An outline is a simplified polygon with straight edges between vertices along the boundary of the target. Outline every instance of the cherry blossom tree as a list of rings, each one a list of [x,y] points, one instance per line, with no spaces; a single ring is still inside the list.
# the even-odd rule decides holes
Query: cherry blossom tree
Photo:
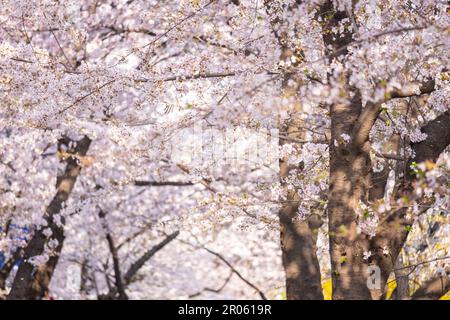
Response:
[[[0,290],[9,299],[71,298],[76,299],[208,298],[263,298],[324,299],[323,283],[331,278],[333,299],[436,299],[448,292],[449,222],[450,125],[448,51],[449,19],[446,1],[296,0],[198,0],[164,1],[124,0],[3,1],[0,10],[0,190],[0,258]]]

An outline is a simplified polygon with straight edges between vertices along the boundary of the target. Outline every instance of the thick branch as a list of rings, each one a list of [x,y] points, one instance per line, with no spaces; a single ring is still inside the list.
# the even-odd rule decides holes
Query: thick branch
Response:
[[[390,257],[385,257],[378,255],[373,259],[377,260],[377,264],[381,267],[383,276],[386,281],[403,246],[407,238],[409,232],[407,227],[411,225],[412,221],[406,218],[407,208],[402,208],[393,212],[380,226],[376,236],[371,240],[371,248],[379,248],[387,245],[390,250]],[[414,150],[415,156],[409,160],[407,165],[408,169],[413,162],[422,162],[427,160],[435,162],[441,153],[450,143],[450,111],[447,111],[433,120],[423,127],[421,131],[427,134],[427,138],[423,141],[411,144],[412,149]],[[405,196],[409,197],[413,191],[413,183],[416,179],[416,175],[409,173],[399,191],[398,198]]]
[[[86,135],[81,141],[76,141],[76,145],[74,149],[70,149],[64,153],[68,156],[63,159],[68,163],[63,174],[57,176],[56,183],[56,194],[47,208],[44,217],[47,227],[36,230],[31,239],[24,250],[24,261],[20,266],[15,277],[8,299],[12,300],[19,299],[41,299],[47,293],[49,284],[60,255],[63,246],[64,238],[64,217],[55,218],[60,212],[64,202],[68,200],[70,194],[81,171],[82,166],[80,158],[86,155],[90,145],[91,141]],[[50,240],[55,241],[57,244],[48,260],[42,265],[36,266],[31,263],[29,259],[43,254]],[[59,150],[63,144],[67,147],[71,145],[74,141],[68,138],[59,139],[58,148]],[[44,230],[48,228],[52,232],[49,237]]]
[[[405,86],[400,89],[396,89],[389,92],[388,93],[386,97],[387,99],[400,98],[405,98],[423,95],[432,93],[435,89],[435,81],[433,80],[429,80],[421,83],[411,83]]]
[[[381,104],[389,100],[396,98],[404,98],[423,95],[424,94],[429,94],[435,90],[435,84],[434,80],[429,80],[422,83],[411,83],[402,87],[401,89],[396,89],[386,92],[385,97],[382,101],[368,102],[360,114],[353,130],[353,140],[356,146],[360,146],[368,140],[371,129],[378,117],[381,111]]]
[[[424,283],[413,295],[412,298],[414,300],[436,300],[445,294],[450,290],[450,279],[448,275],[450,272],[450,268],[445,272],[448,274],[437,276]]]
[[[249,286],[258,292],[258,293],[263,300],[267,300],[263,292],[252,283],[244,277],[234,268],[232,264],[227,261],[223,256],[218,253],[211,250],[205,247],[201,247],[205,250],[211,254],[216,256],[217,257],[227,265],[233,273],[234,273],[243,281]]]
[[[126,273],[124,277],[124,281],[125,285],[128,285],[132,280],[132,279],[142,266],[155,254],[163,248],[169,243],[173,240],[179,235],[179,231],[175,231],[175,232],[169,235],[162,241],[158,244],[153,247],[141,256],[137,261],[132,264]]]
[[[412,144],[412,148],[415,153],[415,157],[411,160],[419,163],[428,160],[435,162],[444,149],[450,144],[450,111],[446,111],[435,119],[431,121],[421,129],[422,133],[426,133],[427,137],[424,141]]]
[[[104,227],[106,230],[106,237],[113,261],[114,272],[115,280],[116,287],[119,294],[119,300],[127,300],[128,298],[123,284],[118,253],[117,249],[114,243],[114,240],[110,232],[105,220],[104,221]],[[106,215],[104,211],[100,211],[99,214],[100,218],[104,219],[105,215]]]
[[[355,126],[353,130],[353,143],[357,146],[362,146],[369,139],[369,135],[372,127],[377,119],[379,114],[381,111],[381,103],[376,103],[370,102],[366,104],[366,105],[359,116],[356,122]]]

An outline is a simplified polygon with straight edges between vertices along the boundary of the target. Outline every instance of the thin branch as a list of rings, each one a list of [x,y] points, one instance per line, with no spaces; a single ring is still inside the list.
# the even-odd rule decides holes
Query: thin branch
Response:
[[[390,30],[385,31],[374,35],[369,36],[366,38],[352,41],[338,48],[331,54],[326,55],[325,57],[321,58],[318,60],[312,62],[317,62],[323,59],[330,59],[338,56],[343,52],[345,52],[350,45],[361,44],[362,44],[371,40],[374,40],[382,37],[386,35],[395,34],[405,32],[422,30],[428,27],[426,26],[414,26],[412,27],[408,27]]]
[[[160,80],[160,81],[167,82],[175,81],[190,80],[202,79],[215,78],[222,78],[235,76],[238,73],[234,72],[226,72],[222,73],[208,73],[189,75],[177,75],[169,76]],[[159,80],[156,80],[145,78],[134,79],[135,82],[148,82],[152,81],[156,82]]]
[[[207,287],[204,287],[202,291],[199,291],[195,293],[189,295],[189,298],[193,298],[198,296],[202,294],[203,291],[207,291],[215,293],[220,293],[226,286],[229,282],[231,278],[234,273],[231,269],[230,272],[230,273],[223,283],[220,287],[216,289]]]
[[[141,230],[138,231],[132,235],[128,237],[122,242],[117,246],[117,250],[119,250],[125,245],[135,239],[139,236],[141,235],[149,228],[153,225],[152,223],[148,223],[142,227]]]
[[[202,7],[196,11],[188,15],[182,19],[177,23],[173,25],[151,42],[145,45],[144,48],[150,46],[157,41],[179,26],[189,19],[193,17],[199,12],[200,12],[211,4],[217,0],[212,0],[210,1]]]
[[[135,275],[139,270],[149,259],[173,240],[179,235],[179,231],[175,231],[175,232],[169,235],[162,241],[158,244],[154,246],[140,257],[140,258],[131,265],[126,273],[125,272],[124,281],[125,285],[128,285],[132,280]]]
[[[33,63],[33,61],[27,60],[25,59],[12,57],[12,58],[9,59],[19,62],[21,62],[31,64]]]
[[[52,30],[50,30],[50,31],[56,42],[58,46],[66,60],[70,67],[71,66],[73,68],[72,64],[65,52],[60,43],[57,37],[56,36],[55,32]]]
[[[424,261],[413,265],[409,265],[404,267],[394,269],[391,271],[395,271],[412,268],[416,268],[421,265],[426,264],[437,261],[441,260],[445,260],[450,259],[450,256],[447,256],[443,257],[437,258],[430,260]]]
[[[278,138],[282,140],[288,141],[301,144],[311,143],[320,144],[329,144],[329,141],[324,139],[312,140],[304,140],[293,138],[287,136],[281,135],[279,135]]]
[[[135,186],[191,186],[196,184],[192,182],[188,182],[168,181],[162,181],[160,182],[156,181],[152,181],[136,180],[134,183]]]
[[[93,90],[86,94],[80,97],[76,100],[70,105],[63,109],[57,112],[57,114],[61,114],[68,110],[77,104],[95,93],[99,92],[102,89],[112,83],[116,81],[116,79],[113,79],[103,84],[94,90]]]
[[[114,272],[115,280],[116,287],[119,294],[119,300],[129,300],[127,295],[123,284],[118,253],[116,246],[115,246],[113,238],[110,232],[105,218],[106,213],[100,209],[99,216],[103,221],[103,225],[106,231],[106,237],[110,251],[113,261]]]
[[[248,280],[243,277],[222,255],[209,249],[203,245],[195,245],[189,242],[184,240],[178,239],[178,241],[195,249],[202,249],[215,256],[218,258],[228,266],[230,270],[249,286],[258,292],[258,293],[263,300],[267,300],[267,299],[263,292],[255,285]]]
[[[244,277],[234,268],[232,264],[227,261],[223,256],[218,253],[211,250],[203,246],[204,247],[200,247],[205,250],[211,254],[217,257],[227,265],[230,269],[234,273],[243,281],[249,286],[258,292],[258,293],[263,300],[267,300],[266,296],[264,294],[259,288]]]
[[[110,31],[103,35],[107,37],[109,36],[107,35],[111,33],[114,35],[119,35],[123,33],[138,33],[152,36],[156,36],[158,35],[154,32],[145,28],[128,28],[118,27],[113,25],[111,26],[104,26],[102,27]]]

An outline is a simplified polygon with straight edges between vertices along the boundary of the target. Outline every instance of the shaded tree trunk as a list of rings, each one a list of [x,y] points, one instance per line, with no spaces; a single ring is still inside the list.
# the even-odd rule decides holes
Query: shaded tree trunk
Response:
[[[329,221],[329,246],[331,260],[332,294],[332,299],[371,299],[371,293],[367,286],[368,264],[363,255],[368,249],[367,235],[359,234],[357,230],[358,217],[355,210],[360,202],[366,200],[371,181],[370,145],[368,141],[368,135],[362,139],[356,139],[355,131],[359,131],[358,122],[363,109],[360,92],[348,84],[348,69],[340,75],[340,80],[346,89],[342,94],[342,102],[338,102],[329,106],[331,121],[331,138],[329,152],[330,159],[328,203],[327,210]],[[344,59],[347,53],[347,47],[352,41],[352,31],[345,31],[340,38],[332,33],[333,28],[337,28],[343,20],[349,18],[347,12],[340,12],[335,9],[332,1],[326,1],[320,8],[318,14],[322,19],[322,35],[328,59]],[[350,142],[342,138],[346,136],[350,137]],[[328,78],[333,81],[331,73]]]
[[[369,251],[368,236],[357,231],[358,217],[355,210],[360,201],[367,201],[366,197],[370,187],[371,177],[370,145],[367,141],[361,145],[357,144],[352,141],[348,143],[339,142],[338,146],[330,145],[330,176],[328,201],[328,209],[330,240],[330,251],[332,270],[333,299],[371,299],[370,291],[367,286],[368,264],[363,255],[365,251]],[[359,95],[355,95],[350,104],[337,104],[331,106],[331,141],[341,141],[341,134],[350,135],[361,110],[361,101]]]
[[[311,216],[304,220],[298,218],[298,212],[299,204],[301,200],[296,189],[289,189],[284,181],[289,175],[295,173],[295,170],[302,170],[302,168],[289,168],[288,159],[280,159],[280,168],[279,175],[284,192],[286,192],[286,200],[282,202],[279,212],[280,230],[280,239],[282,254],[282,260],[286,276],[286,298],[289,300],[324,300],[321,283],[321,276],[316,244],[317,238],[315,233],[321,224],[314,221],[315,217]],[[292,138],[299,138],[299,134],[302,135],[301,126],[296,125],[291,122],[287,128],[282,128],[279,134]],[[285,142],[281,138],[280,145]],[[312,224],[316,222],[314,226]]]
[[[279,210],[280,232],[280,239],[282,254],[282,260],[286,276],[286,296],[288,300],[323,300],[323,295],[321,283],[321,276],[316,244],[317,238],[315,233],[320,226],[320,220],[315,216],[310,216],[303,220],[298,218],[298,210],[301,199],[296,189],[289,189],[284,181],[291,174],[295,174],[302,170],[301,165],[295,169],[288,165],[288,159],[284,158],[279,161],[280,168],[279,175],[281,181],[281,185],[286,195],[286,200],[281,202],[281,209]],[[290,121],[287,127],[281,127],[280,134],[282,137],[294,138],[301,138],[304,134],[302,129],[301,123]],[[285,85],[284,90],[285,95],[290,93]],[[281,145],[285,144],[283,138],[279,140]]]
[[[406,174],[403,182],[398,191],[397,198],[406,197],[412,198],[413,190],[413,184],[416,180],[416,176],[410,172],[410,167],[413,162],[418,163],[428,161],[435,162],[441,153],[450,143],[450,111],[447,111],[425,125],[420,131],[427,134],[427,138],[423,141],[411,144],[415,156],[407,161],[406,168]],[[371,241],[371,247],[374,248],[388,247],[390,252],[390,256],[385,256],[377,252],[373,258],[381,269],[381,277],[382,285],[385,285],[403,247],[409,233],[410,227],[413,223],[413,220],[407,218],[407,208],[401,208],[390,213],[387,219],[378,227],[377,234]]]
[[[59,150],[63,144],[69,149],[63,154],[63,158],[67,163],[65,170],[61,175],[58,175],[56,186],[57,192],[53,199],[47,208],[44,216],[47,226],[36,230],[33,236],[28,243],[24,250],[24,261],[20,266],[14,279],[12,287],[8,297],[9,300],[22,299],[42,299],[48,292],[48,288],[62,249],[64,240],[64,217],[61,216],[57,217],[61,210],[63,204],[68,198],[73,189],[77,178],[80,173],[82,166],[80,157],[85,156],[88,150],[91,140],[87,136],[76,142],[66,138],[59,139],[58,147]],[[39,266],[33,265],[29,260],[30,258],[41,255],[46,251],[50,241],[56,243],[51,255],[45,263]],[[46,228],[50,229],[51,235],[47,236],[44,232]],[[76,144],[75,148],[69,148],[74,143]]]
[[[303,169],[299,167],[295,168],[289,166],[287,157],[279,160],[279,176],[283,190],[286,194],[286,200],[282,202],[279,212],[280,230],[280,241],[282,253],[282,261],[286,276],[286,299],[291,300],[323,300],[320,268],[317,256],[316,242],[317,238],[314,232],[320,225],[315,217],[304,220],[298,219],[298,208],[301,200],[296,190],[289,190],[284,181],[289,175]],[[293,100],[292,111],[297,112],[301,111],[301,106],[297,101],[297,92],[302,83],[292,70],[287,69],[283,72],[282,97]],[[280,61],[290,60],[294,55],[299,61],[303,54],[288,47],[286,39],[287,35],[278,31],[279,17],[274,17],[271,21],[273,28],[273,33],[281,49]],[[298,139],[304,137],[304,129],[302,129],[302,121],[295,121],[290,119],[285,123],[279,123],[280,147],[290,138]],[[270,0],[265,0],[264,4],[269,15],[276,13],[278,4]],[[295,85],[289,85],[290,81]]]
[[[401,254],[400,253],[395,264],[395,269],[394,271],[396,283],[396,288],[393,295],[393,300],[404,300],[408,298],[409,296],[409,281],[408,270],[404,268],[405,266],[403,259]]]
[[[385,285],[400,251],[406,239],[409,222],[404,219],[406,209],[401,209],[398,213],[386,219],[385,224],[372,240],[369,236],[357,232],[358,215],[356,212],[359,202],[368,203],[370,197],[382,196],[385,190],[386,176],[377,184],[373,184],[374,180],[370,155],[371,148],[369,140],[370,131],[381,111],[381,104],[389,99],[410,97],[432,92],[434,88],[434,81],[428,81],[421,84],[412,83],[404,88],[387,93],[384,101],[368,102],[363,108],[359,91],[348,84],[350,70],[344,70],[338,75],[329,76],[330,81],[339,81],[344,88],[341,94],[342,101],[330,105],[331,129],[329,189],[328,198],[329,236],[332,273],[333,299],[360,299],[381,298],[382,289],[369,290],[367,283],[369,265],[377,265],[381,270],[381,284]],[[318,14],[323,18],[322,35],[328,59],[344,60],[348,52],[347,48],[352,42],[352,31],[346,31],[338,38],[331,31],[352,13],[352,8],[348,8],[345,12],[338,12],[331,1],[327,1],[321,6]],[[447,144],[432,138],[432,149],[420,143],[411,145],[416,152],[416,157],[406,164],[408,168],[412,160],[419,162],[429,158],[421,155],[430,153],[434,161]],[[400,195],[403,196],[411,184],[411,176],[409,176]],[[382,248],[389,247],[390,255],[384,255]],[[364,252],[371,252],[372,257],[364,257]],[[448,125],[448,121],[439,125],[444,132],[442,126]],[[343,141],[346,134],[350,141]],[[432,129],[424,128],[426,133]]]

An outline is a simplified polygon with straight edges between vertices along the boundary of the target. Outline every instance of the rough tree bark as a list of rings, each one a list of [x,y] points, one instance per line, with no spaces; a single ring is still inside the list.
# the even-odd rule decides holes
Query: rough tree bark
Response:
[[[57,176],[56,188],[57,190],[56,194],[47,208],[44,216],[47,226],[36,230],[24,250],[24,261],[20,266],[14,279],[12,287],[8,297],[9,300],[25,299],[42,299],[48,292],[48,287],[61,252],[64,240],[64,217],[60,217],[60,220],[55,219],[60,212],[63,204],[68,198],[75,184],[77,178],[80,173],[82,166],[80,157],[85,156],[89,148],[91,141],[86,135],[80,141],[74,141],[68,138],[59,139],[58,146],[59,151],[64,144],[68,149],[61,155],[67,164],[63,173]],[[50,241],[56,240],[57,244],[47,262],[37,267],[28,261],[31,258],[43,254]],[[43,231],[48,227],[51,231],[51,235],[47,236]],[[75,147],[71,148],[74,143]]]
[[[413,221],[406,218],[407,208],[401,208],[390,213],[387,219],[378,227],[377,234],[371,241],[371,248],[377,248],[388,247],[390,251],[390,255],[386,257],[377,251],[374,257],[375,262],[381,269],[381,277],[382,285],[385,285],[406,240]],[[444,149],[450,144],[450,111],[447,111],[425,125],[420,131],[427,134],[427,138],[423,141],[416,143],[412,143],[411,146],[414,151],[415,156],[407,161],[406,167],[408,171],[413,162],[419,163],[427,161],[435,162]],[[413,191],[413,183],[415,182],[416,176],[407,171],[405,178],[398,191],[397,198],[406,197],[410,197]]]
[[[370,187],[371,177],[370,144],[366,141],[360,145],[352,139],[349,143],[342,142],[337,145],[330,144],[330,180],[329,184],[328,205],[330,252],[332,272],[333,299],[371,299],[371,295],[367,285],[367,262],[363,257],[363,253],[368,250],[368,236],[362,233],[358,234],[357,229],[358,216],[355,210],[360,201],[367,201],[368,191]],[[341,135],[346,134],[353,138],[352,131],[361,110],[361,99],[357,92],[349,104],[336,104],[331,106],[331,141],[342,141]]]
[[[139,257],[128,269],[121,280],[121,285],[122,283],[124,289],[130,284],[137,273],[145,264],[152,257],[159,251],[172,241],[179,235],[179,231],[175,231],[160,242],[151,248]],[[120,299],[120,295],[118,298],[118,290],[117,285],[112,288],[108,293],[103,295],[99,295],[99,300],[113,300]]]
[[[329,233],[330,253],[332,272],[332,299],[371,299],[371,294],[366,284],[368,263],[363,258],[363,254],[368,248],[367,236],[357,232],[357,215],[355,210],[360,200],[366,200],[371,181],[370,145],[368,139],[356,139],[358,121],[363,109],[360,92],[348,84],[348,70],[341,75],[346,88],[342,95],[347,99],[329,106],[331,121],[331,139],[329,151],[330,161],[328,203],[327,210],[329,221]],[[327,55],[330,60],[344,58],[347,53],[347,47],[352,41],[352,31],[345,31],[341,37],[335,37],[331,31],[334,28],[338,27],[342,20],[349,18],[347,12],[340,12],[335,9],[332,1],[326,1],[320,8],[318,13],[322,18],[322,35]],[[349,142],[342,140],[345,135],[351,137]]]
[[[382,285],[385,285],[406,238],[409,222],[404,220],[405,209],[400,210],[385,221],[375,238],[371,239],[366,235],[356,233],[358,217],[355,210],[360,201],[367,203],[370,197],[381,196],[384,192],[386,179],[382,179],[382,183],[372,184],[374,180],[370,158],[370,148],[369,133],[381,110],[381,101],[367,103],[363,108],[359,91],[348,84],[349,69],[343,71],[339,80],[347,84],[342,96],[347,96],[347,101],[330,105],[331,126],[330,165],[328,204],[328,209],[332,274],[333,299],[364,299],[379,298],[382,292],[372,291],[367,287],[368,265],[375,264],[381,268]],[[340,37],[334,37],[331,29],[337,27],[343,19],[347,19],[352,12],[351,8],[347,8],[346,12],[340,12],[335,9],[332,1],[327,1],[320,7],[319,14],[323,17],[322,34],[327,56],[331,59],[345,59],[347,48],[352,42],[352,35],[349,30]],[[413,161],[420,162],[429,159],[434,161],[448,144],[448,111],[426,126],[423,131],[429,135],[426,141],[411,145],[417,156],[406,164],[408,165]],[[421,83],[412,83],[401,89],[386,93],[386,99],[403,98],[429,93],[434,90],[434,80]],[[409,176],[406,180],[401,195],[409,192],[413,177]],[[368,260],[363,259],[363,253],[370,250],[376,254]],[[386,245],[392,253],[386,257],[380,249]],[[441,131],[441,139],[437,139],[432,133],[436,129]],[[350,142],[342,142],[342,134],[350,136]]]
[[[323,300],[320,268],[317,256],[316,239],[315,233],[320,225],[316,216],[304,220],[296,219],[300,198],[296,190],[289,190],[284,180],[296,170],[302,171],[301,167],[294,168],[288,164],[288,158],[281,158],[279,162],[279,176],[283,190],[286,194],[286,199],[282,203],[279,211],[280,231],[280,241],[282,253],[282,260],[286,276],[286,299],[291,300]],[[283,69],[282,96],[293,101],[293,109],[298,112],[302,110],[300,104],[296,102],[298,89],[302,84],[301,80],[296,77],[294,72]],[[283,145],[287,139],[300,139],[304,137],[301,120],[294,121],[290,119],[285,123],[280,123],[279,129],[280,139],[279,145]],[[278,17],[271,21],[273,27],[273,32],[281,49],[280,61],[290,60],[294,55],[299,61],[303,58],[301,53],[287,47],[286,35],[279,32],[277,27],[281,22]],[[269,14],[277,8],[272,6],[272,0],[266,0],[264,3]],[[295,83],[295,85],[288,85],[289,81]]]
[[[295,170],[302,171],[301,165],[296,168],[292,168],[288,163],[288,159],[284,158],[279,160],[279,175],[282,187],[286,193],[286,198],[281,204],[281,209],[279,210],[280,232],[280,238],[282,254],[282,260],[286,275],[286,296],[288,300],[323,300],[320,268],[317,256],[316,238],[315,233],[320,226],[319,220],[315,215],[310,217],[305,220],[298,219],[298,209],[301,199],[296,189],[290,190],[284,180],[291,174],[295,174]],[[280,127],[280,136],[295,139],[302,139],[304,134],[301,121],[290,121],[286,125]],[[290,80],[288,75],[283,82],[283,88],[284,96],[295,97],[294,89],[296,92],[296,87],[289,87],[285,84]],[[279,145],[283,145],[285,141],[281,137]],[[288,51],[284,48],[283,52]]]

